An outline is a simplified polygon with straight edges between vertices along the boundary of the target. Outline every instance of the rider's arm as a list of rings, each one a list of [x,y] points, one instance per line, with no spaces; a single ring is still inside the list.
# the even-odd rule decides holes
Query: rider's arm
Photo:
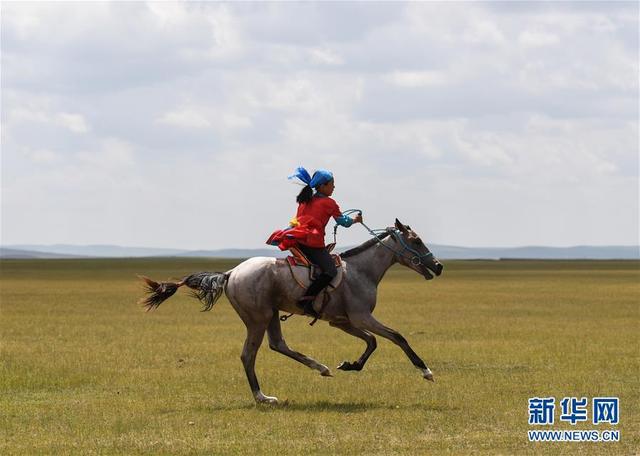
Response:
[[[325,198],[328,206],[329,213],[334,219],[338,225],[346,227],[350,227],[354,223],[358,223],[363,221],[360,213],[353,219],[346,215],[342,214],[338,205],[334,200],[330,198]]]
[[[349,227],[353,224],[354,220],[350,217],[345,215],[341,215],[337,217],[334,218],[337,224],[344,227]]]
[[[339,217],[335,217],[335,220],[338,225],[346,227],[350,227],[353,223],[358,223],[362,222],[362,217],[359,213],[355,218],[352,218],[346,215],[340,215]]]

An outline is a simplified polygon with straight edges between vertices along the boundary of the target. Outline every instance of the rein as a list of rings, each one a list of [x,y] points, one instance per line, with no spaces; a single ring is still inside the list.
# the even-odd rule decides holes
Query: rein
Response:
[[[361,224],[377,242],[397,255],[403,258],[410,259],[411,263],[415,266],[423,265],[423,260],[434,255],[431,251],[426,254],[422,254],[408,245],[403,238],[400,231],[396,228],[370,229],[363,221]],[[403,247],[403,251],[397,250],[384,244],[379,237],[379,235],[384,233],[390,233]],[[357,212],[360,216],[363,212],[358,209],[348,209],[341,214],[348,215]],[[336,223],[334,227],[334,244],[336,241],[337,230],[339,225]],[[407,256],[403,253],[407,251],[414,255]]]
[[[408,245],[403,238],[399,229],[393,227],[378,229],[372,229],[363,222],[360,222],[365,229],[369,232],[375,241],[395,254],[406,259],[410,259],[411,263],[415,266],[423,265],[422,260],[433,256],[432,252],[422,254]],[[402,246],[404,250],[397,250],[383,243],[380,235],[385,233],[393,236]],[[363,212],[358,209],[349,209],[342,212],[342,215],[348,215],[357,212],[360,216]],[[294,313],[279,316],[280,321],[284,322],[294,315]],[[333,230],[334,244],[337,242],[337,236],[338,224],[336,223]],[[325,298],[322,308],[326,305],[328,295],[325,294]],[[310,324],[311,326],[318,320],[317,316]],[[405,255],[406,251],[414,255]]]

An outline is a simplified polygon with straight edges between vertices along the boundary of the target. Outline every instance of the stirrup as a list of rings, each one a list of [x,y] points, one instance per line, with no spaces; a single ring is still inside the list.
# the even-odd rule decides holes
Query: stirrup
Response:
[[[303,310],[305,316],[313,317],[316,319],[320,316],[313,307],[313,303],[317,296],[304,296],[299,298],[296,305]]]
[[[279,318],[279,319],[281,322],[285,322],[291,317],[295,314],[293,313],[291,313],[287,315],[281,315]]]

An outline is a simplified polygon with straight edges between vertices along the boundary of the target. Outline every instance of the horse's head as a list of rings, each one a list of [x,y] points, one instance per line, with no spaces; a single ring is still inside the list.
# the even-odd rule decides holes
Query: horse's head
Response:
[[[395,223],[396,230],[393,238],[398,242],[396,258],[398,262],[414,270],[423,276],[428,280],[433,279],[433,274],[440,276],[443,270],[443,266],[431,252],[423,242],[418,234],[411,230],[409,226],[403,224],[396,218]]]

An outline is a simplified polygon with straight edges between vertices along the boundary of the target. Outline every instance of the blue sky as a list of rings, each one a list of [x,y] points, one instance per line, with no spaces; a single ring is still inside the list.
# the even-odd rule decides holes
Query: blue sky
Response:
[[[385,227],[398,217],[432,243],[477,246],[638,244],[638,94],[638,2],[454,3],[2,3],[2,244],[38,243],[105,244],[187,248],[260,247],[270,232],[285,225],[295,211],[295,196],[300,189],[285,179],[296,166],[332,169],[336,177],[335,198],[342,208],[361,208],[370,227]],[[340,243],[354,244],[367,238],[363,228],[343,230]]]

